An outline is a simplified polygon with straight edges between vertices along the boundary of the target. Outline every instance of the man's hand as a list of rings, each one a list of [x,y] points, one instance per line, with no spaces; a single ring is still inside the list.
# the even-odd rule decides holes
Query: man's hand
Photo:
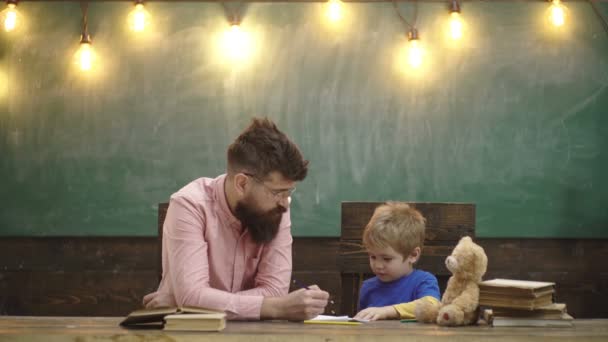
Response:
[[[399,318],[399,314],[393,306],[386,306],[384,307],[370,307],[363,310],[358,313],[354,318],[357,319],[370,320],[370,321],[391,319],[395,319]]]
[[[265,297],[262,305],[261,316],[262,319],[284,319],[296,321],[300,321],[309,319],[323,313],[328,302],[329,294],[315,285],[311,285],[306,289],[300,289],[290,293],[282,297]]]
[[[175,302],[173,301],[173,297],[165,293],[155,292],[146,295],[143,299],[143,303],[144,307],[149,309],[158,307],[167,306],[176,306]]]

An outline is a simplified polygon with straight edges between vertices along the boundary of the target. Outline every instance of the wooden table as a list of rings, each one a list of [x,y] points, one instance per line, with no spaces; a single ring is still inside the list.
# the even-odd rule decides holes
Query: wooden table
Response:
[[[324,342],[347,341],[460,341],[464,342],[487,341],[574,341],[578,342],[589,341],[608,341],[608,319],[586,320],[576,320],[573,328],[516,328],[477,326],[454,328],[448,328],[416,323],[400,323],[396,321],[374,322],[357,326],[333,325],[316,325],[288,322],[228,322],[225,330],[221,332],[204,333],[200,332],[165,332],[161,330],[129,330],[119,327],[118,322],[122,319],[115,317],[30,317],[0,316],[0,341],[40,341],[44,342],[67,341],[210,341],[218,342],[231,341],[255,342],[260,341],[320,341]]]

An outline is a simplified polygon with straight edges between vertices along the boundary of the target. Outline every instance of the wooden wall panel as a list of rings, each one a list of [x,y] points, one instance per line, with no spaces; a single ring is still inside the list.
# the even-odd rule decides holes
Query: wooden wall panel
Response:
[[[144,295],[157,289],[160,264],[156,261],[160,246],[157,239],[140,237],[100,238],[0,238],[0,315],[44,315],[122,316],[133,310],[141,307],[141,301]],[[340,277],[337,265],[338,238],[295,238],[293,247],[294,261],[294,277],[304,284],[316,284],[330,292],[334,304],[327,308],[327,313],[338,310],[340,303]]]
[[[70,238],[0,238],[0,314],[11,315],[44,315],[121,316],[140,306],[141,297],[157,287],[157,257],[158,247],[156,238]],[[557,285],[557,300],[568,303],[569,312],[578,318],[608,318],[608,262],[608,240],[562,239],[477,239],[489,256],[489,269],[485,278],[502,277],[555,281]],[[338,259],[340,244],[338,238],[294,238],[294,277],[305,284],[316,283],[330,292],[335,303],[328,311],[333,310],[338,314],[342,313],[345,302],[356,303],[355,293],[359,289],[340,277]]]

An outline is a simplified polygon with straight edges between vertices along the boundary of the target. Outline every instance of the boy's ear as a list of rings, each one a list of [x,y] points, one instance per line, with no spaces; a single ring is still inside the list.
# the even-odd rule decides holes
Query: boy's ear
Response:
[[[419,247],[415,247],[411,252],[407,259],[409,262],[413,264],[417,262],[419,259],[421,255],[421,248]]]

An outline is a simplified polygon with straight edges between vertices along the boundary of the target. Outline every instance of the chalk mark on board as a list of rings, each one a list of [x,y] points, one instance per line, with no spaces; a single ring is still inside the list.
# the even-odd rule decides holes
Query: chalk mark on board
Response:
[[[600,87],[584,100],[579,102],[566,111],[558,118],[552,122],[552,125],[555,125],[559,123],[563,125],[564,121],[580,112],[594,101],[595,101],[598,96],[605,90],[608,85],[608,84],[602,84]]]

